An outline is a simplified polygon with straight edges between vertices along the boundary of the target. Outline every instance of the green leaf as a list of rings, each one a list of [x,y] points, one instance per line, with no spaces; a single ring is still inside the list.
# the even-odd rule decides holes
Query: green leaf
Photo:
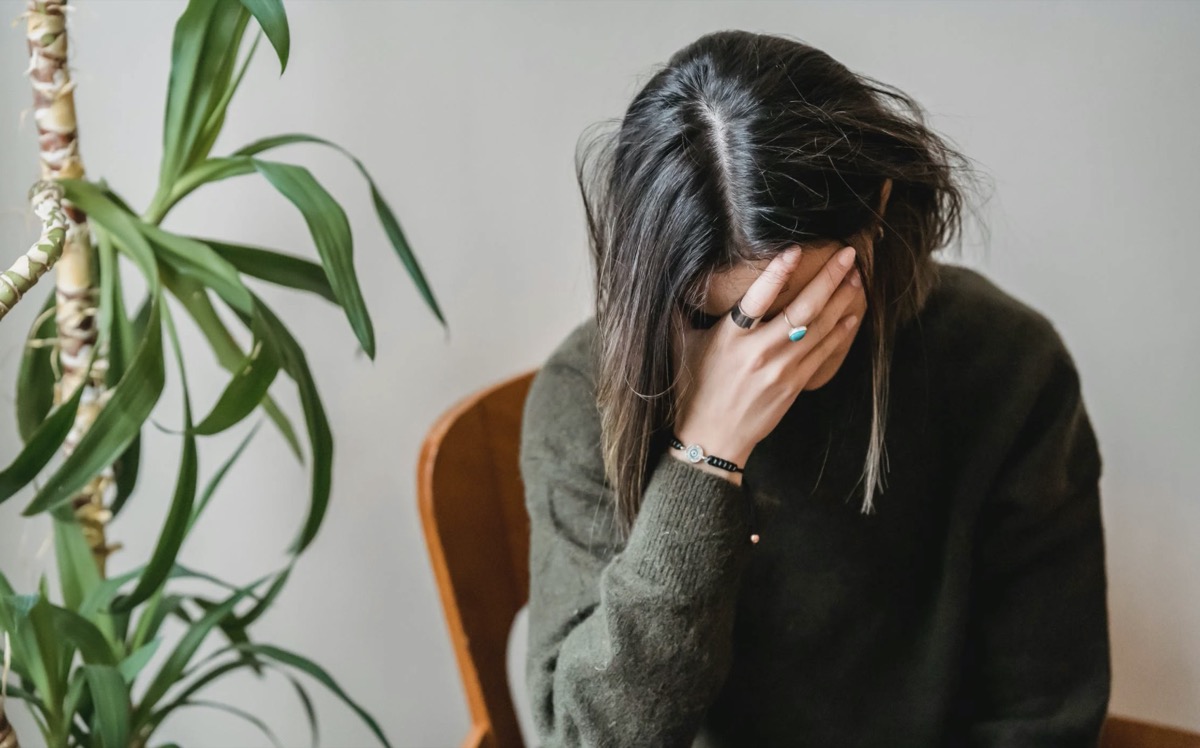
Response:
[[[241,83],[262,37],[262,32],[255,35],[254,40],[239,69],[231,84],[227,85],[220,99],[206,120],[200,140],[194,152],[205,156],[209,154],[223,127],[230,101]]]
[[[445,320],[425,277],[395,215],[384,199],[373,179],[367,176],[374,208],[389,240],[424,300],[440,322],[445,326]],[[359,162],[359,167],[366,177],[365,169]]]
[[[225,633],[231,644],[235,645],[250,642],[247,630],[263,613],[271,607],[286,583],[296,560],[294,555],[287,566],[278,573],[265,595],[257,599],[253,607],[242,616],[231,615],[221,623],[221,629]],[[193,596],[193,601],[204,610],[209,610],[217,604],[198,596]],[[250,665],[257,674],[261,674],[261,664],[254,655],[242,654],[251,659]],[[206,578],[219,584],[226,584],[205,575],[193,573],[189,575]]]
[[[193,238],[208,246],[242,273],[279,285],[315,294],[333,303],[339,303],[322,265],[295,256],[257,247],[234,244],[206,238]]]
[[[235,592],[241,589],[241,587],[223,580],[213,575],[198,571],[187,567],[177,562],[171,572],[171,579],[183,578],[190,579],[196,579],[208,582],[220,588],[231,592]],[[249,598],[257,601],[260,599],[257,594],[250,593]]]
[[[33,683],[36,693],[47,694],[49,677],[40,655],[33,628],[29,621],[29,613],[37,598],[36,596],[16,595],[8,581],[0,572],[0,629],[9,634],[13,656],[12,663],[13,669],[26,679]]]
[[[136,346],[136,340],[143,335],[149,302],[148,297],[139,310],[140,332],[137,321],[131,322],[127,316],[116,249],[105,232],[98,232],[97,238],[101,277],[101,318],[99,335],[101,348],[108,350],[108,367],[106,373],[106,386],[113,388],[124,374],[129,360]],[[138,435],[112,465],[115,478],[116,493],[109,507],[114,517],[118,515],[135,487],[139,471],[141,446],[140,429]]]
[[[303,215],[311,233],[335,294],[344,310],[364,350],[370,358],[374,359],[375,345],[373,326],[359,287],[353,264],[353,244],[349,222],[342,208],[305,168],[289,164],[253,159],[254,165],[280,193],[295,205]]]
[[[254,142],[236,151],[233,156],[253,156],[269,149],[289,144],[306,143],[320,144],[336,149],[352,161],[368,183],[377,216],[395,251],[427,305],[441,323],[446,324],[445,319],[413,251],[393,211],[382,195],[376,183],[360,160],[343,147],[325,139],[301,133],[291,133],[265,138]]]
[[[220,365],[228,371],[234,372],[244,359],[244,355],[236,341],[214,309],[205,288],[193,280],[164,271],[163,279],[166,286],[179,300],[200,329],[209,343]],[[304,462],[297,434],[287,417],[270,396],[263,398],[262,405],[288,443],[297,459]]]
[[[134,635],[130,643],[131,649],[139,649],[147,643],[157,637],[162,625],[169,616],[183,610],[185,598],[180,595],[164,594],[164,590],[160,588],[151,597],[143,608],[135,629]],[[122,598],[118,597],[115,602],[120,603]]]
[[[61,708],[60,714],[69,719],[71,727],[75,727],[79,724],[76,719],[86,722],[90,717],[94,709],[87,687],[87,682],[84,668],[76,668],[72,674],[67,689],[67,693]],[[62,740],[52,741],[61,744]]]
[[[100,293],[98,313],[98,347],[109,352],[110,368],[120,368],[124,363],[120,358],[119,341],[114,341],[116,331],[116,318],[119,313],[124,318],[125,308],[117,251],[106,234],[101,234],[96,237]],[[106,385],[114,385],[119,379],[119,372],[106,371]],[[114,353],[118,360],[111,364]]]
[[[166,325],[176,357],[183,395],[184,412],[183,449],[177,482],[169,510],[156,546],[145,569],[132,593],[113,604],[113,612],[126,612],[148,598],[161,587],[169,575],[187,532],[197,487],[198,463],[195,433],[193,427],[190,399],[185,366],[174,325],[169,312],[165,316]]]
[[[32,343],[51,340],[57,334],[54,314],[48,312],[56,306],[56,293],[52,283],[47,297],[29,332],[23,351],[17,379],[16,398],[16,409],[19,432],[23,441],[27,443],[54,404],[54,389],[55,375],[51,360],[53,348],[48,345],[34,347]]]
[[[150,304],[146,333],[122,378],[112,390],[110,399],[76,447],[47,481],[24,512],[26,516],[46,511],[66,502],[98,472],[119,457],[138,435],[142,424],[152,411],[165,383],[160,323],[158,276],[153,251],[136,227],[133,217],[107,199],[101,190],[89,182],[68,179],[59,181],[69,198],[88,214],[93,233],[110,233],[104,241],[112,241],[140,267],[150,286]]]
[[[279,357],[272,344],[269,336],[257,324],[250,351],[210,412],[196,428],[196,433],[202,435],[216,434],[237,424],[254,410],[267,394],[280,368]]]
[[[238,47],[250,16],[240,4],[213,0],[191,0],[175,26],[172,48],[172,61],[164,123],[163,158],[160,174],[160,186],[172,186],[180,174],[208,154],[198,147],[205,125],[223,98],[230,81]]]
[[[332,478],[333,438],[320,396],[303,350],[287,328],[262,300],[255,295],[256,308],[280,353],[282,365],[297,385],[308,428],[312,458],[311,498],[307,517],[298,536],[289,549],[294,555],[302,552],[314,539],[328,507]],[[243,322],[252,325],[252,320],[243,317]]]
[[[268,577],[263,577],[232,594],[219,606],[210,611],[188,629],[147,688],[135,713],[134,724],[139,725],[153,713],[153,709],[173,684],[177,682],[194,654],[208,634],[228,615],[232,613],[237,603],[261,584]]]
[[[141,448],[140,429],[138,434],[113,465],[115,477],[116,493],[109,510],[117,516],[131,495],[136,485],[139,473]]]
[[[100,630],[90,621],[74,611],[55,606],[48,606],[48,617],[59,640],[70,644],[79,650],[85,662],[92,664],[110,665],[115,666],[117,662],[116,654]]]
[[[139,576],[145,565],[140,565],[115,577],[105,579],[85,597],[78,610],[80,614],[87,618],[91,619],[102,612],[107,610],[109,605],[122,586]]]
[[[150,241],[161,250],[160,256],[184,276],[194,278],[203,286],[210,287],[235,308],[244,312],[252,311],[252,303],[249,290],[244,286],[236,268],[205,244],[186,237],[178,236],[144,223],[139,226]],[[279,369],[278,357],[268,340],[264,340],[260,330],[255,330],[255,339],[250,352],[233,370],[234,376],[215,406],[196,428],[196,435],[210,435],[219,433],[239,422],[255,409],[266,395]]]
[[[375,719],[347,694],[325,670],[310,660],[298,654],[272,645],[256,644],[239,645],[238,649],[252,652],[304,672],[315,679],[327,688],[355,712],[371,730],[385,747],[390,748],[390,744]]]
[[[249,627],[272,605],[286,583],[289,577],[295,562],[295,556],[292,561],[278,574],[264,596],[256,602],[253,608],[238,619],[239,625],[243,628]]]
[[[67,678],[66,668],[69,664],[73,647],[60,637],[55,629],[51,611],[53,607],[43,592],[36,595],[24,595],[6,598],[11,603],[17,601],[15,606],[10,606],[10,612],[16,612],[18,633],[22,628],[22,618],[32,633],[32,644],[34,648],[30,653],[32,661],[24,663],[29,667],[32,679],[47,704],[58,705],[64,697]]]
[[[73,179],[61,179],[57,182],[63,187],[66,197],[86,212],[91,226],[100,226],[112,236],[103,241],[115,240],[117,247],[130,256],[147,280],[149,286],[156,291],[158,285],[154,252],[139,229],[139,218],[112,201],[101,186],[85,180]]]
[[[316,711],[309,695],[307,691],[300,682],[290,675],[287,675],[288,680],[290,681],[300,700],[306,716],[310,729],[311,745],[315,748],[319,745],[319,725]]]
[[[110,186],[104,177],[100,177],[93,183],[100,191],[105,198],[126,213],[132,215],[136,215],[136,213],[129,203]]]
[[[274,48],[280,61],[282,75],[286,69],[290,48],[290,31],[283,4],[280,0],[241,0],[242,4],[256,19]]]
[[[38,720],[39,724],[44,726],[44,721],[50,712],[48,708],[45,704],[37,695],[15,685],[9,684],[8,689],[8,696],[25,701],[31,708],[31,714]]]
[[[150,726],[157,726],[173,711],[191,701],[192,696],[228,673],[248,667],[253,667],[256,662],[278,672],[290,682],[296,691],[309,723],[313,746],[317,746],[319,729],[316,712],[309,694],[302,684],[282,666],[275,663],[258,660],[256,656],[248,653],[240,653],[241,659],[227,661],[200,674],[169,702],[156,711],[149,720]],[[210,658],[216,658],[233,652],[236,648],[230,647],[216,651]],[[193,673],[185,673],[180,680],[190,677]]]
[[[14,495],[33,480],[57,453],[73,426],[84,389],[82,386],[76,388],[70,399],[53,410],[36,428],[27,441],[25,446],[9,466],[0,471],[0,504]]]
[[[145,667],[156,652],[161,643],[161,638],[154,638],[131,653],[118,664],[118,669],[127,685],[132,685],[138,675]]]
[[[255,424],[233,452],[219,467],[207,484],[193,510],[188,526],[189,533],[208,504],[212,496],[228,471],[240,456],[257,431],[261,422]]]
[[[194,278],[217,292],[232,305],[243,311],[249,312],[252,307],[250,293],[243,283],[235,267],[203,243],[171,233],[139,220],[136,226],[158,250],[158,256],[181,273]]]
[[[151,724],[158,724],[171,712],[178,707],[194,694],[226,674],[252,665],[252,660],[243,658],[225,662],[209,670],[198,676],[181,691],[176,698],[159,709],[151,718]],[[180,683],[193,674],[189,672],[181,675]],[[227,648],[218,651],[217,655],[222,655],[228,652]]]
[[[71,610],[77,611],[81,608],[83,600],[100,584],[101,578],[91,551],[79,525],[74,519],[69,508],[63,506],[65,517],[56,516],[53,520],[55,543],[55,555],[58,565],[64,605]]]
[[[235,176],[254,173],[255,168],[250,158],[243,157],[225,158],[220,157],[208,159],[194,166],[180,176],[172,186],[167,197],[161,199],[161,204],[146,211],[144,221],[156,225],[172,207],[196,189],[206,184]]]
[[[240,626],[240,619],[232,614],[220,623],[221,631],[233,646],[249,642],[249,636],[244,627]],[[197,595],[190,598],[202,611],[208,611],[214,608],[218,603]],[[261,675],[261,663],[252,655],[244,655],[256,675]]]
[[[248,712],[227,704],[200,700],[182,702],[178,707],[189,706],[204,706],[221,710],[239,717],[251,723],[264,733],[274,746],[282,748],[282,744],[263,720]]]
[[[47,480],[23,512],[25,516],[35,515],[65,503],[96,474],[120,455],[139,433],[141,425],[150,414],[163,388],[165,381],[158,299],[157,292],[152,303],[147,333],[140,344],[127,371],[112,393],[106,407],[101,410],[74,450]],[[93,225],[93,231],[103,231],[98,225]]]
[[[89,664],[83,667],[95,709],[93,718],[94,732],[99,735],[101,748],[127,748],[129,744],[130,726],[130,700],[129,693],[118,669],[114,666]]]

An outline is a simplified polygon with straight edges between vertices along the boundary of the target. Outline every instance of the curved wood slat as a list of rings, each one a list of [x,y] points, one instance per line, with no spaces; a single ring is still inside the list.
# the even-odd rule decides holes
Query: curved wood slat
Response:
[[[1110,714],[1106,720],[1098,748],[1200,748],[1200,734],[1189,732],[1166,726]]]
[[[417,495],[423,529],[472,718],[472,730],[464,745],[482,748],[523,748],[523,744],[507,678],[507,646],[512,623],[528,596],[528,558],[529,528],[519,467],[520,426],[525,400],[536,368],[475,393],[448,410],[431,428],[423,444],[417,470]]]

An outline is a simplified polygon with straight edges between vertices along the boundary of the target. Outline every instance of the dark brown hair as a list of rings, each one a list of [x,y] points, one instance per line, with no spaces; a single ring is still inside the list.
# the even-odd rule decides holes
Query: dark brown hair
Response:
[[[961,237],[964,194],[958,175],[973,176],[969,161],[929,128],[922,107],[902,91],[850,70],[820,50],[788,37],[731,30],[707,34],[675,53],[638,92],[622,119],[605,123],[618,127],[581,144],[576,156],[576,174],[586,210],[593,259],[598,336],[597,403],[601,413],[605,475],[614,492],[617,524],[624,534],[633,526],[654,456],[665,452],[672,425],[676,375],[672,361],[689,315],[703,306],[709,276],[741,262],[768,259],[791,245],[840,240],[855,244],[869,310],[859,333],[871,335],[873,413],[862,511],[870,513],[876,490],[883,487],[883,434],[886,421],[888,369],[895,332],[920,311],[938,275],[932,252]],[[885,179],[893,182],[884,215],[877,214]],[[884,234],[869,253],[862,252],[865,239],[882,227]]]

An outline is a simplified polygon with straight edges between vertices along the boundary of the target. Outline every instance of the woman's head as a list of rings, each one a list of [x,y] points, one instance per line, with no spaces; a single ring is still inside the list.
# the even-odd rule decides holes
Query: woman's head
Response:
[[[705,286],[694,324],[698,328],[713,325],[720,317],[729,313],[770,263],[769,258],[742,262],[728,269],[712,272],[706,277]],[[782,289],[762,318],[763,323],[768,322],[781,312],[823,269],[836,252],[851,243],[857,250],[869,256],[880,232],[868,237],[858,237],[854,242],[832,239],[818,239],[804,243],[799,261],[788,277]],[[849,337],[832,352],[809,380],[804,389],[815,390],[827,384],[840,369],[868,312],[866,289],[861,288],[842,315],[854,314],[858,319]],[[892,183],[888,178],[884,184],[878,213],[884,215]]]
[[[864,512],[882,484],[882,451],[888,365],[895,332],[918,314],[937,278],[932,253],[960,235],[964,197],[956,176],[970,173],[968,162],[928,128],[921,107],[904,93],[848,69],[822,51],[787,37],[723,30],[706,35],[674,54],[642,88],[613,132],[601,135],[578,153],[577,173],[587,212],[594,266],[599,365],[597,379],[606,475],[616,495],[618,519],[626,532],[637,513],[648,470],[669,440],[677,375],[671,362],[683,328],[700,312],[723,313],[773,256],[797,243],[809,251],[796,272],[797,284],[783,293],[775,308],[782,308],[830,253],[847,244],[855,246],[864,286],[859,334],[870,334],[874,415],[864,472]],[[832,377],[845,355],[842,350],[810,384],[814,389]]]

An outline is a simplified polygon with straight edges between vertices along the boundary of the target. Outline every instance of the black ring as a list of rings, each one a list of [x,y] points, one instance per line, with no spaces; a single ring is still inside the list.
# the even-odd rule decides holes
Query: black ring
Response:
[[[758,318],[748,316],[740,309],[740,299],[734,306],[730,313],[733,322],[743,329],[750,329]]]

